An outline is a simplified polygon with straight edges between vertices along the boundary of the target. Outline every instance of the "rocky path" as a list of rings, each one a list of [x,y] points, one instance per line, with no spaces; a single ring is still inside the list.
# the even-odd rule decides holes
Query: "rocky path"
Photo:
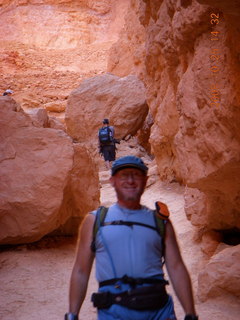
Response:
[[[68,301],[68,291],[69,279],[74,259],[75,243],[75,239],[58,238],[54,239],[45,239],[36,244],[21,246],[2,251],[0,254],[0,320],[61,320],[67,309]],[[198,244],[195,240],[196,236],[193,228],[187,220],[183,211],[183,188],[175,183],[167,184],[156,182],[156,176],[152,174],[149,185],[143,198],[143,203],[152,208],[155,200],[161,200],[167,203],[171,211],[171,217],[176,230],[182,252],[186,265],[190,271],[195,292],[197,285],[197,274],[201,268],[201,264],[204,264],[204,258]],[[235,320],[239,319],[239,308],[236,300],[232,298],[223,297],[215,300],[200,303],[196,297],[197,309],[201,320]],[[97,287],[93,271],[90,280],[86,301],[84,303],[81,313],[80,320],[96,320],[96,312],[90,302],[90,295]],[[112,189],[108,183],[108,173],[104,171],[100,174],[102,186],[101,195],[103,204],[110,205],[115,199],[115,195]],[[179,320],[183,319],[183,312],[174,295],[177,315]],[[172,292],[171,286],[169,289]]]

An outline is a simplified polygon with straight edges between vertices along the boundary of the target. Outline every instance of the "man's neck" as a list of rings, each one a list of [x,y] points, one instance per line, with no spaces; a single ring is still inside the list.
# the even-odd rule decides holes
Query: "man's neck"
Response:
[[[126,208],[132,210],[137,210],[141,209],[142,206],[141,205],[138,201],[134,202],[136,201],[124,201],[124,202],[120,200],[118,200],[117,203],[120,207]]]

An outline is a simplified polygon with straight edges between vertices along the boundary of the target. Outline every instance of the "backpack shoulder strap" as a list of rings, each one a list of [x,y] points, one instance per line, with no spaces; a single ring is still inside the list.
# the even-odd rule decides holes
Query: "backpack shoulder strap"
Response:
[[[105,218],[108,211],[108,208],[103,206],[100,206],[97,211],[93,227],[92,238],[91,249],[94,253],[96,250],[95,242],[97,233],[99,229],[104,223]]]
[[[169,218],[170,213],[169,212],[167,205],[165,203],[158,201],[154,203],[156,208],[153,212],[156,225],[157,231],[160,235],[162,239],[162,257],[163,265],[165,262],[165,258],[164,260],[165,252],[165,235],[166,223]]]
[[[165,232],[165,221],[159,217],[159,215],[157,211],[158,210],[155,210],[153,211],[155,223],[157,231],[164,240]]]
[[[168,208],[166,204],[160,201],[159,201],[155,202],[155,204],[156,210],[160,218],[164,220],[168,220],[168,219],[170,215]]]
[[[165,203],[158,201],[154,203],[156,208],[154,211],[154,217],[157,229],[162,238],[164,238],[165,234],[165,226],[166,222],[169,218],[170,213],[169,212],[167,205]]]

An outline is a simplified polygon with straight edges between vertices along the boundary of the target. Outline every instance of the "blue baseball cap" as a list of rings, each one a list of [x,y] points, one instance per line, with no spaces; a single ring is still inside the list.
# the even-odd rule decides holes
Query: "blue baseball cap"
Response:
[[[140,170],[144,173],[147,174],[148,168],[141,159],[135,156],[124,156],[114,161],[112,166],[111,171],[112,176],[118,171],[125,168],[136,168]]]

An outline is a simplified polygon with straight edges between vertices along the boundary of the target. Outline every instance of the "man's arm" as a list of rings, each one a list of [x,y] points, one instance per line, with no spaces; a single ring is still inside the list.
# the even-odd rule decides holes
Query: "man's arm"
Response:
[[[190,314],[194,315],[196,314],[194,304],[191,281],[189,274],[182,259],[181,255],[173,227],[170,221],[166,222],[165,246],[165,260],[168,273],[176,294],[186,314]]]
[[[90,248],[92,239],[92,233],[95,216],[89,213],[84,219],[81,225],[79,233],[79,239],[75,261],[71,276],[70,284],[69,299],[69,312],[78,315],[80,309],[83,302],[85,298],[86,293],[90,274],[94,257],[94,255]]]

